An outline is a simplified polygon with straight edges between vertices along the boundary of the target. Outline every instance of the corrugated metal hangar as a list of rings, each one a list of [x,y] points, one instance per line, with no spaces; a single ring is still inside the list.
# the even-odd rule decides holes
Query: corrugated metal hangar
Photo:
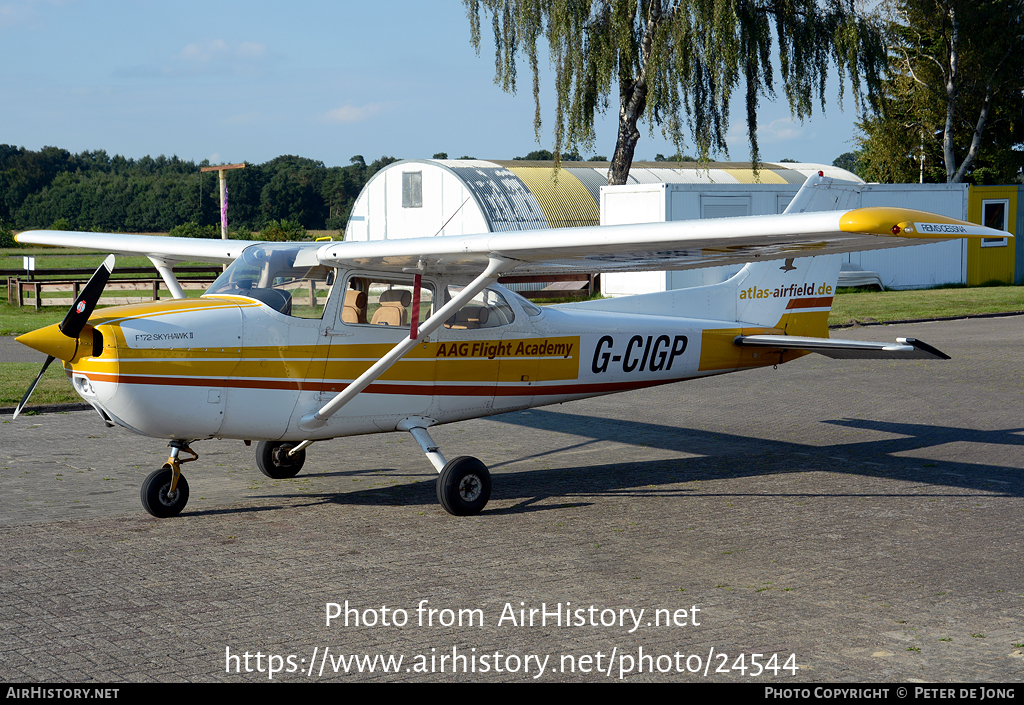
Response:
[[[353,241],[528,230],[548,228],[781,213],[809,175],[822,171],[826,177],[864,183],[852,173],[832,166],[800,163],[764,164],[756,177],[749,163],[718,163],[634,162],[627,185],[607,187],[608,162],[563,162],[557,173],[550,162],[464,160],[405,160],[388,165],[370,179],[355,202],[344,239]],[[1024,257],[1014,251],[1024,249],[1024,242],[974,243],[950,242],[846,255],[849,265],[877,272],[887,288],[909,288],[956,282],[977,283],[994,279],[1024,283]],[[1002,220],[999,226],[1015,233],[1024,211],[1016,207],[1021,187],[970,187],[962,184],[889,185],[865,184],[859,206],[887,205],[917,208],[976,222]],[[604,275],[602,290],[611,295],[646,292],[717,282],[729,273],[715,269],[683,272]]]
[[[600,224],[599,204],[601,188],[607,186],[608,162],[563,162],[560,170],[554,172],[551,162],[462,160],[405,160],[388,165],[372,177],[356,200],[346,231],[345,240],[369,240],[523,230]],[[806,178],[822,169],[826,176],[855,181],[860,179],[845,170],[816,164],[765,164],[757,180],[749,164],[713,163],[702,169],[694,163],[656,162],[635,162],[630,170],[629,185],[660,184],[726,185],[739,186],[756,184],[779,187],[794,195]]]

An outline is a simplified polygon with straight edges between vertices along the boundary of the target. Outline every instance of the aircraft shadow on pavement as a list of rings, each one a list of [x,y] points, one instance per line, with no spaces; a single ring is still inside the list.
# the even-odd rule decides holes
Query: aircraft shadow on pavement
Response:
[[[482,514],[516,513],[589,505],[595,496],[670,497],[691,498],[748,494],[765,497],[818,496],[869,496],[845,491],[800,493],[785,492],[717,493],[678,485],[689,482],[773,475],[822,470],[879,477],[916,484],[913,497],[952,497],[969,491],[1007,497],[1024,497],[1024,480],[1016,469],[1004,466],[901,456],[897,454],[958,442],[1024,447],[1024,429],[984,431],[956,427],[846,419],[826,421],[836,426],[897,434],[898,438],[850,441],[841,436],[831,446],[780,441],[614,419],[603,419],[535,409],[493,417],[499,422],[540,430],[573,434],[572,444],[493,464],[494,482],[492,500],[518,500],[510,508],[491,505]],[[299,504],[376,505],[408,506],[434,503],[434,476],[423,481],[348,492],[266,495],[283,499],[308,500]],[[697,457],[576,465],[559,454],[607,441],[635,446],[690,453]],[[562,467],[500,472],[501,467],[546,457]],[[920,492],[921,484],[935,486],[933,491]],[[891,492],[876,496],[901,496]],[[394,470],[383,469],[394,479]]]

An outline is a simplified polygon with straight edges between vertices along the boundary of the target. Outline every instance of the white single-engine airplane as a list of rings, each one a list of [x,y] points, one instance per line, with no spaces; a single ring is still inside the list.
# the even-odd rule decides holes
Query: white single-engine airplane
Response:
[[[439,473],[436,498],[451,515],[480,513],[491,495],[491,476],[481,460],[464,455],[447,461],[427,432],[432,425],[786,362],[813,351],[834,358],[949,358],[912,337],[880,344],[829,339],[827,321],[840,266],[838,253],[949,238],[1007,236],[1005,232],[924,212],[893,208],[833,210],[854,185],[811,176],[783,215],[361,242],[319,243],[267,243],[48,231],[19,233],[19,243],[83,247],[150,256],[175,299],[92,311],[113,268],[114,256],[107,257],[62,322],[21,336],[17,340],[48,355],[44,368],[59,358],[74,388],[106,421],[148,436],[170,439],[170,459],[142,483],[143,507],[157,518],[178,515],[188,502],[189,488],[179,466],[198,457],[190,444],[208,438],[257,440],[257,466],[270,478],[291,478],[300,471],[308,444],[353,434],[408,431]],[[499,274],[680,269],[751,261],[728,281],[710,286],[540,308],[495,283]],[[182,259],[232,263],[200,299],[186,299],[170,267]],[[20,414],[39,380],[38,376],[15,411]]]

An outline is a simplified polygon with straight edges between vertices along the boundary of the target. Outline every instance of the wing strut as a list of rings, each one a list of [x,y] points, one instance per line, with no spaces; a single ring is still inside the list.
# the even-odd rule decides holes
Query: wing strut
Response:
[[[165,259],[150,255],[148,257],[155,267],[166,285],[173,298],[178,299],[187,298],[175,276],[170,265]]]
[[[399,343],[317,412],[303,416],[298,425],[303,430],[310,431],[323,427],[329,418],[343,407],[416,346],[420,341],[410,335]],[[419,337],[427,336],[439,327],[443,322],[494,281],[502,271],[516,266],[518,262],[492,255],[485,270],[467,286],[420,326],[418,333]]]

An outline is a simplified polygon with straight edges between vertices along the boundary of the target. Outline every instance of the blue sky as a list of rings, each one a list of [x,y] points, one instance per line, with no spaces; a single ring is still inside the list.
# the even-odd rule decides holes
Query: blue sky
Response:
[[[322,160],[328,166],[348,164],[351,155],[429,158],[436,152],[506,160],[538,148],[533,131],[533,104],[527,66],[521,67],[522,88],[516,96],[504,93],[493,82],[493,48],[486,30],[480,56],[470,47],[468,22],[461,1],[381,0],[374,2],[278,2],[217,0],[164,2],[101,0],[0,0],[0,73],[5,99],[0,114],[0,142],[36,149],[50,144],[74,151],[97,149],[130,157],[165,154],[199,161],[260,163],[286,153]],[[832,80],[827,119],[819,113],[802,124],[791,118],[787,104],[763,102],[759,115],[762,158],[828,163],[853,147],[855,113],[848,93],[841,113],[837,104],[838,81]],[[738,162],[748,159],[742,106],[733,106],[729,156]],[[594,153],[610,156],[614,148],[617,108],[599,123]],[[675,149],[659,135],[649,136],[645,128],[635,158],[652,159],[656,153],[671,154]],[[552,147],[551,79],[542,77],[543,147]]]

